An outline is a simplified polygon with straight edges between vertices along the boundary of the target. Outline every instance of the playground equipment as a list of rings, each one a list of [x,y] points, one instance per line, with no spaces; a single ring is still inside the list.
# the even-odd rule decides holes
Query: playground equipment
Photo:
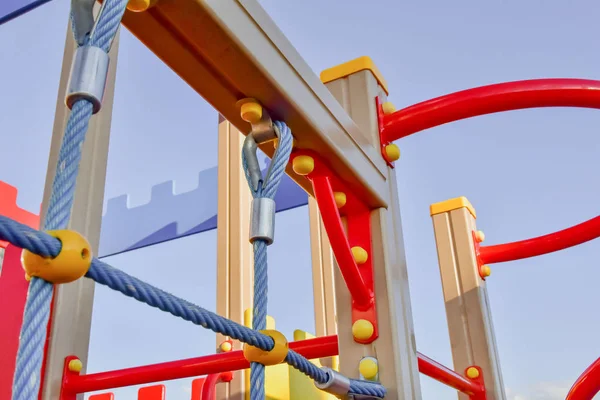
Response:
[[[444,96],[396,112],[387,100],[388,86],[370,59],[363,57],[322,72],[320,82],[255,1],[213,0],[198,1],[182,0],[105,0],[95,25],[91,12],[92,0],[73,0],[73,32],[69,31],[65,54],[65,66],[60,86],[68,101],[59,98],[42,212],[42,232],[27,226],[35,224],[8,210],[0,215],[0,239],[9,242],[2,270],[21,273],[20,296],[25,306],[18,349],[14,355],[9,388],[2,387],[2,398],[24,399],[73,400],[81,393],[207,375],[203,385],[223,379],[221,374],[232,372],[231,381],[216,386],[217,399],[265,398],[269,390],[269,371],[279,370],[284,361],[314,380],[317,389],[348,399],[420,399],[419,371],[456,389],[464,399],[505,399],[485,286],[490,264],[556,251],[600,236],[597,218],[576,227],[539,238],[497,246],[482,246],[483,235],[476,230],[474,209],[464,197],[431,205],[456,373],[415,351],[410,303],[408,294],[394,163],[399,157],[397,139],[441,124],[488,113],[535,107],[565,106],[600,108],[600,82],[591,80],[547,79],[493,85]],[[219,202],[218,315],[214,314],[140,281],[92,257],[98,243],[118,41],[117,28],[122,23],[221,113],[219,132]],[[218,354],[121,370],[85,374],[93,282],[101,283],[136,299],[217,332]],[[317,336],[289,342],[267,324],[266,295],[266,248],[273,240],[274,196],[284,169],[309,195]],[[598,360],[584,372],[567,397],[573,400],[591,399],[600,388]],[[264,179],[254,162],[257,145],[272,159],[270,172]],[[287,393],[290,399],[310,398],[309,389],[290,380]],[[242,325],[247,308],[254,309],[253,329]],[[250,368],[250,386],[239,372]],[[19,248],[30,283],[23,277]],[[254,294],[249,290],[254,273]]]

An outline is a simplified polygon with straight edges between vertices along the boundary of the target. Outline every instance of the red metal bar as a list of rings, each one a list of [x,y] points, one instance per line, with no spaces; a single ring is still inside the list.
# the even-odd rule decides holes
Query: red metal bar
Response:
[[[503,83],[480,87],[457,92],[422,102],[384,116],[383,123],[380,127],[382,140],[386,142],[391,142],[420,131],[447,123],[480,115],[528,108],[549,107],[567,107],[600,108],[600,81],[581,79],[536,79]]]
[[[372,306],[373,302],[374,294],[367,286],[354,259],[348,239],[345,232],[335,200],[330,180],[328,176],[316,176],[311,178],[313,184],[314,196],[317,202],[324,226],[341,272],[354,302],[360,308],[368,308]]]
[[[574,384],[567,395],[566,400],[592,400],[596,394],[600,392],[600,357],[595,362],[590,365],[581,375]]]
[[[497,263],[515,260],[537,256],[561,250],[581,244],[596,238],[600,237],[600,215],[587,221],[569,228],[560,231],[530,239],[510,243],[488,246],[482,246],[478,248],[480,264],[486,264]]]
[[[435,361],[420,353],[418,353],[418,367],[420,372],[442,383],[470,396],[480,396],[485,393],[485,387],[474,381],[472,381],[456,372]]]
[[[207,377],[203,386],[201,396],[199,400],[216,400],[216,384],[224,382],[230,382],[233,378],[233,373],[230,371],[217,374],[212,374]]]
[[[70,400],[75,398],[75,394],[151,383],[238,370],[249,368],[250,364],[244,357],[242,350],[223,353],[169,362],[144,366],[84,375],[70,372],[66,366],[63,378],[63,383],[60,400]],[[309,359],[314,359],[338,355],[338,347],[337,336],[333,335],[312,339],[290,342],[290,348]],[[71,359],[76,357],[67,357],[65,367]]]

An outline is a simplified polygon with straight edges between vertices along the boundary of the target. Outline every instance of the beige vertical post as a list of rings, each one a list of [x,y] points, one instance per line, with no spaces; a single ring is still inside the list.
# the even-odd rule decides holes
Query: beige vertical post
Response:
[[[334,279],[335,269],[334,258],[330,243],[321,218],[316,200],[310,195],[308,201],[310,232],[313,285],[314,302],[315,332],[318,337],[338,334],[337,330],[335,300],[335,286]],[[331,358],[321,359],[322,366],[334,367]]]
[[[475,240],[479,241],[483,240],[482,234],[476,231],[476,214],[474,209],[466,198],[460,197],[431,205],[431,210],[443,289],[455,371],[463,372],[470,366],[478,366],[482,368],[488,399],[493,400],[505,400],[505,394],[485,281],[481,278],[475,251]],[[468,396],[459,394],[460,399],[468,400]]]
[[[421,394],[408,281],[405,260],[395,171],[388,167],[379,153],[380,144],[377,119],[376,98],[385,101],[387,93],[386,85],[379,72],[368,57],[362,57],[325,71],[321,75],[321,79],[361,130],[353,139],[369,152],[377,155],[377,168],[387,181],[388,208],[373,209],[371,216],[373,255],[369,255],[373,260],[379,331],[379,338],[369,346],[355,343],[351,331],[351,298],[337,267],[336,270],[336,301],[340,357],[340,372],[349,377],[359,378],[359,361],[365,356],[375,356],[379,362],[379,380],[387,389],[386,400],[421,399]]]
[[[103,203],[114,92],[119,39],[117,33],[110,52],[110,67],[101,111],[92,117],[89,125],[78,176],[69,228],[82,233],[89,241],[96,255],[98,251]],[[57,286],[53,304],[53,315],[46,362],[45,377],[42,389],[42,400],[56,400],[59,396],[65,356],[76,355],[83,362],[85,374],[88,351],[94,291],[94,282],[89,279],[81,279],[75,282]],[[68,27],[55,116],[42,209],[42,217],[46,214],[60,146],[70,111],[65,105],[64,98],[75,48],[70,22]]]
[[[253,257],[252,248],[249,242],[249,227],[251,196],[243,170],[241,155],[244,136],[229,122],[219,115],[218,176],[217,265],[217,314],[244,325],[244,311],[252,307],[253,285]],[[243,371],[236,371],[231,383],[218,385],[217,399],[244,400],[245,383]],[[228,338],[217,334],[217,347]],[[234,351],[242,349],[241,343],[235,341],[233,347]]]

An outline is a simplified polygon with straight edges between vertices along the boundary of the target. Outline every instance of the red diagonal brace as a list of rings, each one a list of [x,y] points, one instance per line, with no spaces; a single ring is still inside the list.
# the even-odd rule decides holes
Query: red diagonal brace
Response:
[[[359,320],[368,320],[373,326],[373,334],[367,339],[354,338],[359,343],[370,343],[378,337],[377,320],[374,291],[371,233],[370,210],[356,195],[347,189],[342,181],[334,176],[332,172],[322,160],[312,152],[302,150],[293,153],[292,158],[302,155],[312,157],[315,165],[313,171],[306,176],[313,184],[314,194],[336,260],[352,298],[352,317],[353,323]],[[366,251],[367,257],[366,261],[360,264],[356,262],[352,251],[352,247],[359,247]],[[338,209],[333,191],[345,193],[346,203]],[[347,234],[342,221],[342,215],[346,218]]]

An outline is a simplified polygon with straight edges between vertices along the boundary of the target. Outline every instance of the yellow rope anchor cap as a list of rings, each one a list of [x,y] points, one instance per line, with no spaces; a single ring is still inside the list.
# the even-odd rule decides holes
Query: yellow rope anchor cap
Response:
[[[289,345],[287,340],[283,334],[275,330],[260,330],[259,332],[264,334],[272,338],[274,342],[274,346],[272,350],[268,351],[265,351],[245,343],[243,349],[243,356],[250,362],[256,362],[266,366],[276,365],[283,362],[288,353]]]
[[[93,256],[90,244],[83,236],[76,232],[71,230],[57,230],[46,232],[50,235],[58,239],[62,245],[60,253],[54,258],[44,257],[37,255],[27,250],[23,250],[21,258],[22,264],[27,276],[40,278],[48,282],[56,284],[60,284],[72,282],[82,277],[86,274],[90,267]]]

